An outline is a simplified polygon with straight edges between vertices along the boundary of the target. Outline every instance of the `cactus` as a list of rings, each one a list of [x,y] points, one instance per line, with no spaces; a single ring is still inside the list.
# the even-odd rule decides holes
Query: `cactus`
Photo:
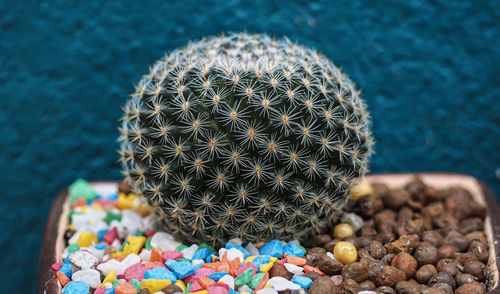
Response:
[[[125,106],[120,131],[120,157],[124,174],[136,192],[143,196],[155,208],[161,225],[175,235],[185,240],[218,243],[236,237],[251,242],[273,238],[303,239],[319,231],[337,214],[348,196],[351,179],[364,175],[373,140],[369,128],[369,120],[365,105],[351,81],[326,58],[315,51],[284,40],[276,40],[264,35],[236,34],[205,39],[169,54],[155,64],[141,80]]]

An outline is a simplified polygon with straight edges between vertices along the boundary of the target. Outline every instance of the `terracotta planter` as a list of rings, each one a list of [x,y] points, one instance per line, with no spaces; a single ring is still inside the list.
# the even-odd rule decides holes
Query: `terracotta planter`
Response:
[[[434,173],[424,173],[418,174],[426,184],[439,188],[451,186],[460,186],[469,190],[477,202],[487,207],[488,214],[485,223],[485,230],[489,243],[490,254],[488,264],[490,275],[489,280],[490,284],[489,293],[500,293],[499,282],[500,254],[500,222],[499,207],[494,196],[484,183],[473,177],[456,174]],[[55,276],[51,266],[63,251],[65,247],[63,234],[68,224],[69,203],[67,196],[67,191],[63,191],[55,200],[46,225],[44,240],[41,251],[41,257],[38,280],[38,293],[61,293],[61,288]],[[374,182],[387,184],[391,188],[402,187],[416,174],[379,174],[367,176],[370,182]],[[101,186],[118,185],[118,182],[94,182],[93,186]]]

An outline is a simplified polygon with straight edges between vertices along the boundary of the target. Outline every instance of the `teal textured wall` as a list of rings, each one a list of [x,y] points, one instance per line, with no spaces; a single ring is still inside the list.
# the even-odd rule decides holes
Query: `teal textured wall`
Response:
[[[133,85],[154,61],[168,51],[185,44],[189,40],[230,31],[265,32],[279,37],[285,36],[320,50],[344,69],[363,91],[373,117],[373,127],[377,143],[371,167],[374,172],[413,171],[451,171],[472,174],[486,181],[499,193],[500,155],[500,107],[499,32],[500,6],[494,1],[249,1],[229,0],[221,1],[51,1],[21,1],[5,0],[0,2],[0,169],[0,249],[0,284],[5,292],[29,293],[34,291],[39,249],[45,221],[55,194],[78,176],[94,180],[120,178],[116,152],[117,123],[121,107]]]

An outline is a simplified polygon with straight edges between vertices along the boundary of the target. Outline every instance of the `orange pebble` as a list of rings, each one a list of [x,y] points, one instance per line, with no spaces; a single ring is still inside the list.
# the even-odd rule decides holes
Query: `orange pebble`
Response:
[[[265,275],[264,276],[255,289],[255,292],[257,292],[265,287],[269,279],[269,273],[265,273]]]
[[[151,252],[150,261],[153,262],[163,262],[161,257],[161,253],[154,247],[153,247]]]
[[[81,198],[76,199],[74,203],[73,202],[73,207],[77,207],[84,206],[86,205],[86,201],[85,198],[79,197]]]
[[[126,282],[122,282],[117,285],[115,290],[115,294],[137,294],[137,291],[135,287],[130,284]]]
[[[226,253],[225,251],[220,259],[221,262],[224,263],[228,263],[227,254],[227,250]]]
[[[221,263],[217,262],[213,262],[215,263],[206,263],[202,264],[203,269],[204,268],[208,268],[211,269],[215,271],[217,271],[218,267],[218,265]]]
[[[304,265],[303,268],[304,268],[304,272],[306,273],[311,272],[315,272],[322,276],[325,275],[322,271],[315,267],[313,267],[309,265]]]
[[[112,258],[120,262],[124,260],[125,258],[125,256],[119,255]]]
[[[56,271],[58,272],[55,272],[57,280],[58,280],[63,287],[69,282],[70,282],[70,279],[62,272]]]
[[[295,265],[302,266],[306,264],[306,259],[304,258],[293,256],[287,256],[286,258],[287,262]]]
[[[228,263],[221,263],[217,266],[217,270],[215,271],[222,272],[228,272],[229,274],[230,270],[230,267]]]
[[[229,264],[230,271],[228,272],[235,277],[235,272],[240,268],[241,262],[239,258],[235,258],[227,264]]]
[[[210,286],[216,284],[214,283],[216,282],[211,279],[207,277],[203,277],[199,279],[198,282],[203,288],[203,289],[207,289]]]

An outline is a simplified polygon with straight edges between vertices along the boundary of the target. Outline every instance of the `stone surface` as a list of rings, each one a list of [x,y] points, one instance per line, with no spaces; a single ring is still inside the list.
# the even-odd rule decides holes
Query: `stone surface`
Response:
[[[121,113],[120,107],[148,67],[165,52],[186,44],[188,40],[227,31],[267,32],[276,36],[286,36],[318,49],[344,69],[363,91],[374,121],[373,126],[377,144],[371,167],[372,172],[411,170],[446,170],[470,173],[488,181],[500,196],[500,182],[494,178],[500,155],[497,150],[500,129],[495,123],[498,112],[496,108],[498,68],[495,63],[499,42],[494,1],[463,1],[459,3],[410,1],[387,4],[369,3],[357,0],[344,3],[326,2],[301,2],[281,6],[261,0],[246,6],[238,0],[214,4],[191,1],[141,3],[136,1],[105,2],[83,1],[76,4],[61,2],[24,2],[8,0],[0,2],[0,69],[0,96],[2,100],[0,111],[0,127],[2,134],[0,170],[5,171],[0,179],[3,200],[0,210],[2,214],[1,226],[6,230],[0,239],[0,247],[11,254],[0,260],[1,267],[10,269],[0,277],[3,292],[34,293],[38,251],[47,215],[56,193],[77,177],[92,179],[120,178],[116,151],[117,121]],[[11,242],[10,237],[19,232],[24,232],[23,242]],[[467,149],[484,156],[471,156]]]

